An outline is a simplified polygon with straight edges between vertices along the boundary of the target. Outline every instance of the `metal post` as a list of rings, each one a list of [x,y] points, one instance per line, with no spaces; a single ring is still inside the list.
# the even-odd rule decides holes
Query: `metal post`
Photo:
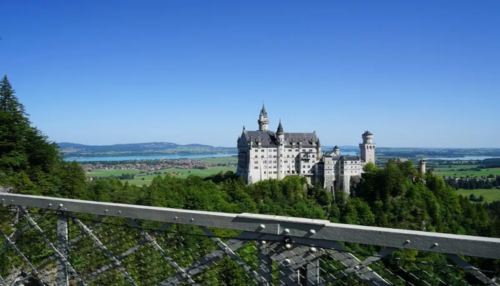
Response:
[[[258,255],[259,263],[259,267],[258,272],[261,277],[263,277],[266,282],[267,283],[262,283],[262,285],[272,285],[272,264],[273,262],[271,258],[269,253],[270,251],[269,243],[263,241],[261,242],[260,242]]]
[[[320,259],[316,259],[308,263],[306,267],[307,271],[305,285],[319,285],[320,283]]]
[[[65,212],[60,212],[57,217],[57,238],[58,248],[62,255],[68,260],[68,248],[67,250],[68,242],[68,217]],[[57,261],[57,280],[56,284],[59,286],[69,286],[69,281],[68,270],[63,260],[59,258]]]

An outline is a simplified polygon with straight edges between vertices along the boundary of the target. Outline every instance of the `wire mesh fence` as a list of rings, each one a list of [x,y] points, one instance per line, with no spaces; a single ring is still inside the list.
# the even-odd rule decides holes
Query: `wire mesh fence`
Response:
[[[210,285],[467,285],[497,285],[499,260],[472,258],[470,262],[455,255],[406,249],[388,248],[372,245],[317,240],[307,236],[301,237],[218,228],[94,214],[11,205],[0,208],[0,231],[3,241],[0,247],[0,285],[187,285],[191,284]]]

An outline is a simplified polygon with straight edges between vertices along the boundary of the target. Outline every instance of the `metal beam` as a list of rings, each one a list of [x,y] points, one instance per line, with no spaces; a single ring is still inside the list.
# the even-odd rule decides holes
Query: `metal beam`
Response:
[[[4,193],[0,195],[1,203],[9,205],[19,205],[56,210],[60,210],[110,216],[166,222],[256,232],[263,234],[281,234],[294,237],[309,237],[318,240],[347,242],[381,246],[404,249],[411,249],[442,253],[496,259],[500,259],[500,238],[492,238],[406,230],[331,223],[327,221],[298,218],[248,214],[235,214],[165,208],[110,203],[76,200]]]

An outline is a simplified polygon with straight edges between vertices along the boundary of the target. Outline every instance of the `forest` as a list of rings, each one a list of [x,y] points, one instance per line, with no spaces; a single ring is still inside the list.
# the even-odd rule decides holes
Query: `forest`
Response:
[[[342,191],[331,193],[318,186],[307,185],[305,179],[297,176],[287,177],[282,181],[268,180],[249,185],[240,177],[231,172],[221,173],[205,178],[190,176],[185,179],[167,175],[158,175],[149,186],[132,186],[115,178],[87,182],[82,168],[75,162],[65,162],[57,144],[52,142],[30,122],[24,107],[19,101],[8,79],[4,76],[0,85],[0,186],[13,186],[15,193],[163,207],[235,213],[254,213],[322,219],[341,223],[415,230],[494,237],[500,237],[500,202],[488,203],[473,203],[469,198],[457,195],[455,190],[430,172],[422,174],[415,169],[411,161],[399,164],[389,163],[383,167],[377,167],[371,164],[366,165],[362,180],[352,190],[350,198]],[[250,283],[237,264],[230,261],[216,265],[216,271],[197,276],[197,283],[210,284],[214,281],[230,285],[244,285]],[[390,257],[414,261],[428,261],[429,265],[424,265],[420,268],[438,278],[442,269],[432,263],[446,265],[446,258],[439,254],[426,252],[398,250]],[[388,269],[410,281],[417,283],[411,275],[402,271],[398,261],[389,259],[381,262]],[[476,266],[496,273],[500,272],[500,262],[480,259],[470,259]],[[0,276],[9,274],[9,262],[15,254],[4,249],[0,253]],[[2,211],[0,219],[0,229],[6,234],[12,233],[11,215]],[[456,285],[456,278],[464,274],[458,269],[441,279],[446,283]],[[34,263],[40,263],[48,257],[42,251],[29,254]],[[81,257],[72,257],[81,272],[90,271],[90,266],[81,261]],[[375,253],[377,249],[353,245],[345,245],[350,248]],[[148,281],[140,275],[147,275],[138,270],[132,273],[138,281]],[[187,248],[194,247],[197,241],[188,239],[182,245]],[[468,283],[475,284],[479,282],[466,275]],[[22,239],[34,241],[34,232],[32,238],[28,235]],[[429,279],[431,284],[440,284],[438,280]],[[112,284],[119,285],[126,282],[116,281]],[[412,270],[410,264],[402,270]],[[151,263],[160,258],[151,257]],[[136,262],[139,270],[141,264]]]

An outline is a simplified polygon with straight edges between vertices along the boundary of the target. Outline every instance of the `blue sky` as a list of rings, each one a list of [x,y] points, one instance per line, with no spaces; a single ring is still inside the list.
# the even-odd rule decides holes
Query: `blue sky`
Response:
[[[436,147],[500,147],[500,1],[440,0],[403,1],[399,0],[300,1],[136,0],[46,0],[42,1],[4,0],[0,5],[0,75],[7,74],[33,121],[53,141],[89,144],[103,144],[165,141],[183,144],[200,143],[221,146],[234,146],[244,124],[247,129],[256,129],[259,111],[264,101],[274,130],[281,118],[285,131],[316,131],[324,145],[354,145],[360,142],[362,131],[371,130],[379,146]]]

